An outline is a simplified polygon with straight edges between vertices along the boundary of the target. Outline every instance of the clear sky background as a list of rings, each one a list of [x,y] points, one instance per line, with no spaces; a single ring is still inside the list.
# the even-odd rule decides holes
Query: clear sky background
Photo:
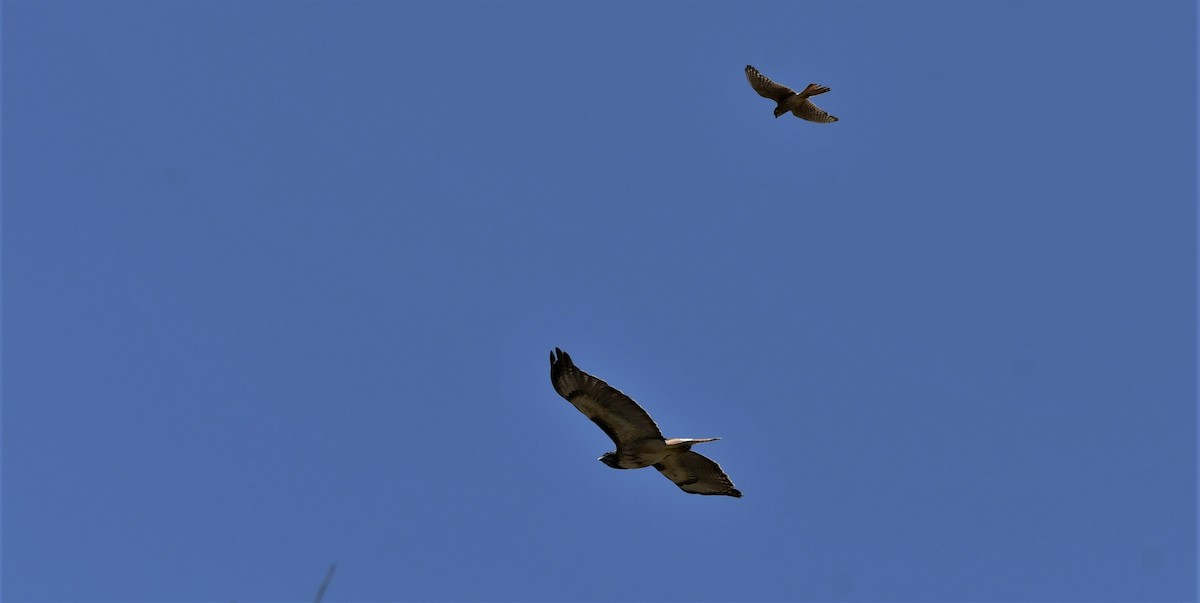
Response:
[[[1196,597],[1196,3],[1142,0],[1126,2],[492,2],[4,2],[3,16],[3,598],[7,601],[311,601],[329,563],[339,563],[325,601],[714,600],[1178,600]],[[702,450],[726,468],[745,498],[687,496],[653,470],[615,471],[596,461],[612,442],[550,388],[548,354],[555,346],[644,405],[669,436],[723,437]],[[787,86],[830,85],[816,103],[842,120],[832,125],[775,117],[742,75],[747,62]]]

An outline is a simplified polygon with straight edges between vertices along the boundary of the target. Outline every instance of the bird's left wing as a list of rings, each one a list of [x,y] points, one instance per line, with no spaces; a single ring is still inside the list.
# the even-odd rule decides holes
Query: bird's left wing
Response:
[[[751,65],[746,65],[745,70],[746,77],[753,88],[760,96],[779,102],[796,94],[792,89],[774,82],[762,74]]]
[[[629,397],[600,379],[584,372],[574,365],[568,354],[557,348],[550,355],[551,366],[550,377],[555,390],[601,428],[614,442],[619,450],[644,439],[663,439],[661,432],[648,413]]]
[[[653,466],[685,492],[704,495],[725,495],[742,498],[742,493],[734,487],[733,483],[716,462],[694,451],[688,450],[669,455]]]

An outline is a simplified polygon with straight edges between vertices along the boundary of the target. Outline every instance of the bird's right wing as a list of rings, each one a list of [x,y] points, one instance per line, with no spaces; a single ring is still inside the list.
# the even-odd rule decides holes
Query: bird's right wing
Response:
[[[653,466],[685,492],[704,495],[726,495],[740,498],[743,494],[734,487],[733,483],[716,462],[694,451],[688,450],[666,456],[662,461]]]
[[[550,355],[551,366],[550,377],[555,390],[601,428],[614,442],[619,450],[644,439],[663,439],[661,431],[645,410],[629,397],[600,379],[584,372],[574,365],[568,354],[557,348]]]
[[[820,123],[830,123],[838,121],[838,118],[817,107],[816,105],[806,98],[798,105],[794,108],[792,112],[795,116],[808,121]]]
[[[778,102],[796,94],[794,90],[774,82],[762,74],[751,65],[747,65],[745,69],[746,76],[750,84],[757,93],[761,96]]]

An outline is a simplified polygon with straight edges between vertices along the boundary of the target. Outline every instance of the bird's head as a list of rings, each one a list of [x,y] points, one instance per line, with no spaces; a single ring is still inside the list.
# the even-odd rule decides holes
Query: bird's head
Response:
[[[610,467],[617,469],[621,468],[618,463],[617,455],[615,451],[611,452],[607,452],[597,460],[602,462]]]
[[[789,112],[787,108],[781,107],[776,107],[774,110],[774,114],[775,118],[777,118]]]

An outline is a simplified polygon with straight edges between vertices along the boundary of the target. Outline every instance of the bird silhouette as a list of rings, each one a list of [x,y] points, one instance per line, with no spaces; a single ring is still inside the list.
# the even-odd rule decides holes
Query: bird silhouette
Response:
[[[838,121],[838,118],[819,108],[809,100],[809,97],[829,92],[831,88],[811,82],[802,92],[797,93],[792,89],[774,82],[762,74],[751,65],[747,65],[745,69],[746,76],[750,84],[759,95],[777,102],[777,107],[773,110],[776,118],[788,112],[804,120],[820,123],[830,123]]]

